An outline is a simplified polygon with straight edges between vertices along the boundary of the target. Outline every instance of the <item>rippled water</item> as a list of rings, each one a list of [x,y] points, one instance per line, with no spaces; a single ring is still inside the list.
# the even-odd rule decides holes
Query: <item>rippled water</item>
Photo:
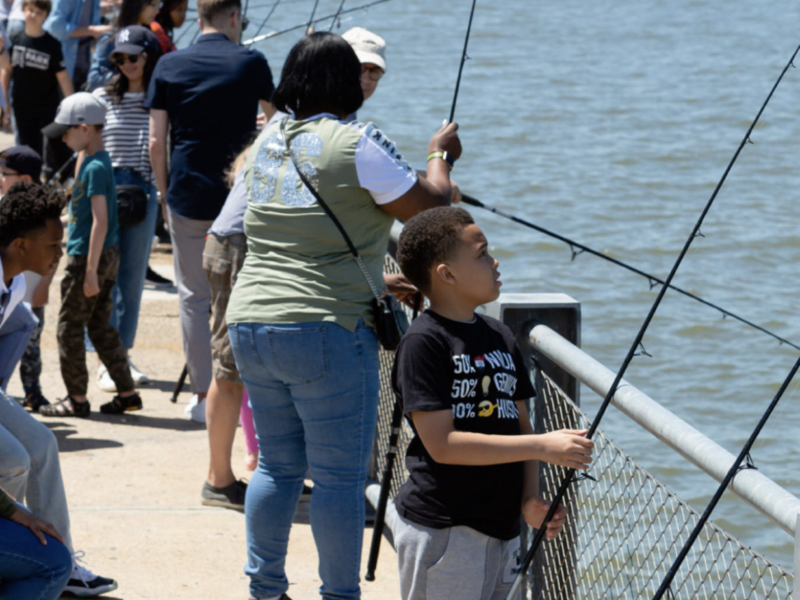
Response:
[[[693,0],[524,2],[478,2],[456,116],[465,150],[452,175],[469,194],[664,278],[763,100],[800,41],[800,3],[787,1]],[[800,326],[794,308],[800,250],[797,165],[800,160],[800,72],[790,69],[730,175],[674,283],[800,344]],[[669,293],[644,339],[652,358],[637,358],[625,377],[736,455],[797,357],[796,351],[687,298]],[[358,24],[381,34],[388,42],[388,72],[359,116],[382,127],[416,167],[424,168],[428,138],[448,116],[471,2],[393,1],[345,16],[339,32]],[[564,292],[583,303],[583,348],[614,370],[621,363],[655,296],[644,279],[587,254],[572,262],[566,245],[476,208],[474,212],[501,263],[506,292]],[[601,427],[637,461],[701,511],[717,485],[615,410],[609,412]],[[752,456],[762,472],[800,496],[799,396],[793,384],[757,443]],[[749,545],[791,570],[793,539],[737,499],[725,497],[714,520]],[[282,2],[264,30],[275,30],[301,23],[309,17],[314,0]],[[302,34],[300,30],[259,44],[277,75],[287,52]],[[250,0],[251,34],[273,4]],[[582,403],[591,415],[601,400],[585,389]],[[339,0],[320,0],[318,16],[336,12]],[[359,5],[347,0],[345,10]]]

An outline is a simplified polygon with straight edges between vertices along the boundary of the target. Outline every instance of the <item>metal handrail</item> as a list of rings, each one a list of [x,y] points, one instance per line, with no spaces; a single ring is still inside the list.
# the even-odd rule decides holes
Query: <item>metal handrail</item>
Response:
[[[623,379],[611,401],[612,405],[689,461],[719,482],[725,477],[736,457],[732,454]],[[532,328],[529,335],[530,342],[535,349],[602,397],[606,396],[615,378],[616,374],[545,325],[537,325]],[[730,489],[742,499],[794,537],[800,511],[800,499],[795,496],[756,470],[747,469],[740,472],[730,485]]]

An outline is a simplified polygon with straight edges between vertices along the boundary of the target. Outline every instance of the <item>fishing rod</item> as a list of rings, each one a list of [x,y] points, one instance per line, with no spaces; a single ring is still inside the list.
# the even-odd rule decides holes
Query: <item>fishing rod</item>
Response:
[[[586,436],[590,440],[596,431],[629,365],[641,346],[644,335],[694,239],[699,236],[701,225],[715,200],[729,173],[745,145],[750,139],[750,135],[781,81],[800,50],[799,45],[772,88],[738,147],[691,232],[641,327],[601,405],[595,418],[592,422]],[[540,527],[537,532],[505,600],[513,600],[525,573],[533,560],[535,553],[545,536],[547,523],[551,521],[576,473],[575,469],[568,469],[562,482]]]
[[[677,572],[702,530],[730,483],[741,469],[756,468],[750,456],[750,451],[760,433],[800,367],[800,356],[798,358],[754,430],[740,452],[736,460],[720,484],[715,494],[703,513],[682,549],[662,581],[652,600],[660,600],[670,589],[671,584]]]
[[[628,264],[545,228],[520,218],[503,210],[486,204],[468,195],[462,194],[462,203],[481,208],[566,243],[572,251],[573,260],[581,253],[585,252],[601,258],[644,277],[649,280],[651,289],[657,285],[664,285],[664,280]],[[774,338],[781,344],[785,344],[800,351],[800,346],[778,335],[755,323],[737,315],[718,305],[704,299],[675,285],[669,285],[670,288],[684,295],[718,311],[722,314],[723,318],[730,317]]]
[[[394,470],[394,465],[398,451],[400,436],[402,429],[403,407],[396,395],[391,420],[389,442],[385,457],[385,464],[381,480],[381,484],[370,549],[365,580],[370,582],[375,580],[375,574],[385,522],[385,515],[388,504]],[[412,322],[417,318],[419,311],[423,306],[422,293],[416,292],[412,317]]]
[[[314,17],[316,13],[317,8],[319,4],[319,0],[315,0],[315,3],[312,10],[307,26],[306,31],[306,36],[313,32],[312,25],[314,22]]]
[[[275,37],[279,35],[309,26],[309,22],[303,22],[303,23],[275,32],[270,32],[270,33],[255,37],[242,43],[243,46],[251,45],[258,42]],[[357,7],[341,11],[339,16],[361,10],[365,10],[373,6],[384,3],[390,0],[374,0],[374,1]],[[313,24],[319,23],[336,17],[336,14],[333,14],[315,19]]]
[[[331,24],[328,31],[331,32],[340,16],[342,10],[345,2],[345,0],[341,0],[337,12],[332,20]]]
[[[466,34],[460,63],[458,73],[451,110],[449,118],[449,123],[453,122],[460,85],[464,64],[468,58],[467,54],[467,50],[471,29],[474,14],[476,5],[476,0],[473,0]]]
[[[280,4],[281,0],[276,0],[266,17],[262,22],[253,37],[257,37],[258,35],[271,17],[278,5]],[[244,45],[246,42],[241,43]]]

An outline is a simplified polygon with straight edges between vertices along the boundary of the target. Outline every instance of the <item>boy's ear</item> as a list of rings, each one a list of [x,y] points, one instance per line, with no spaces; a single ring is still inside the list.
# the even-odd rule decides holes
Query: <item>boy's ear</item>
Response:
[[[456,280],[449,268],[445,263],[441,263],[433,269],[433,275],[441,282],[447,285],[454,285],[456,282]]]

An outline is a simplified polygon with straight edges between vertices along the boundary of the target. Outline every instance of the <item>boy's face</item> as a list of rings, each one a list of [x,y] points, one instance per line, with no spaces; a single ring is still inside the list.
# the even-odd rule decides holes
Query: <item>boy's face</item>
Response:
[[[478,225],[472,224],[465,227],[461,234],[461,244],[455,259],[446,262],[446,268],[453,277],[458,294],[476,307],[498,299],[502,283],[499,278],[500,274],[497,270],[499,263],[488,253],[488,241]]]
[[[89,144],[91,137],[92,127],[85,124],[84,124],[71,127],[62,137],[62,141],[71,149],[76,152],[84,150]]]
[[[62,247],[63,225],[59,219],[47,219],[46,228],[33,232],[20,240],[19,250],[24,262],[24,270],[29,270],[44,276],[55,270],[63,253]]]
[[[41,29],[48,15],[48,13],[28,3],[23,9],[24,18],[26,25],[35,29]]]

